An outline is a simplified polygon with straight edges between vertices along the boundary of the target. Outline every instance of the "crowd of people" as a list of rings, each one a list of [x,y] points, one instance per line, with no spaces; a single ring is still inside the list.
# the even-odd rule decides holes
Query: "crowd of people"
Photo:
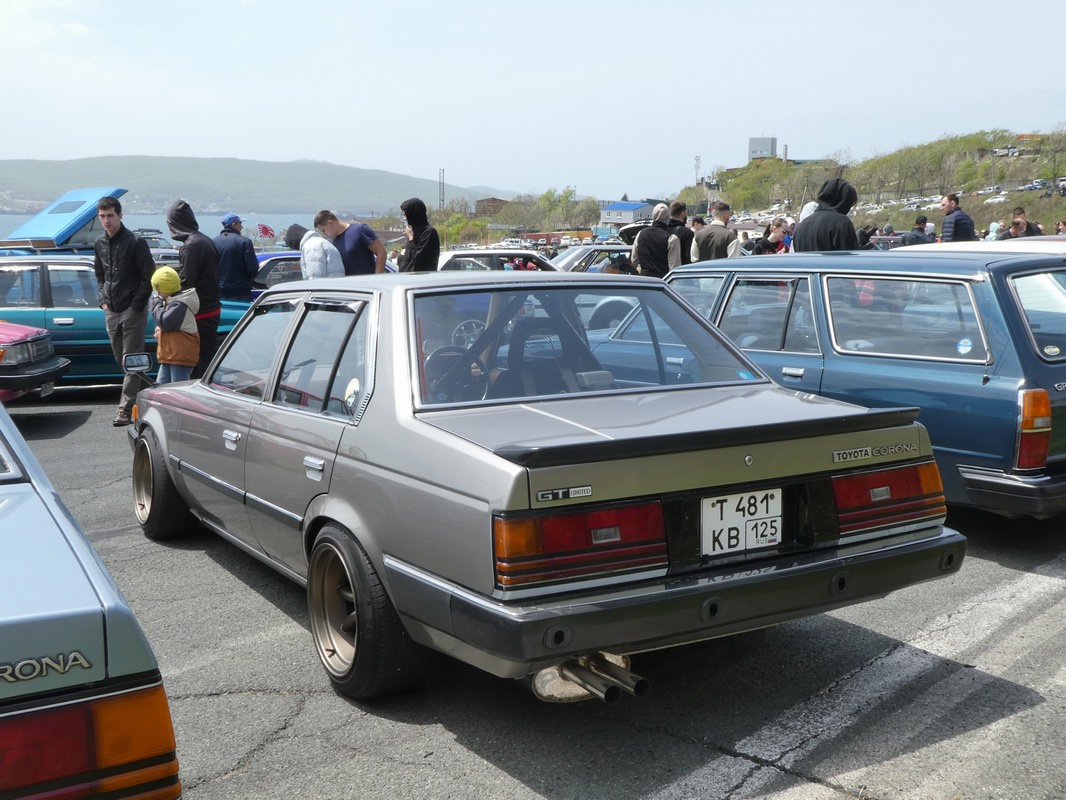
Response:
[[[125,373],[118,408],[113,423],[116,427],[129,425],[135,397],[141,383],[138,376],[125,371],[124,356],[144,351],[148,316],[154,321],[159,369],[157,384],[200,377],[219,347],[218,329],[223,299],[250,302],[258,264],[253,244],[242,232],[244,219],[233,212],[222,217],[220,234],[212,238],[201,232],[193,210],[185,200],[176,200],[167,211],[167,224],[172,237],[180,244],[177,267],[155,265],[148,244],[123,225],[119,199],[107,196],[97,203],[97,215],[104,232],[94,243],[94,268],[98,284],[98,304],[103,311],[114,357]],[[384,273],[387,252],[374,230],[363,223],[341,221],[333,211],[322,210],[313,219],[313,230],[291,226],[286,241],[301,253],[301,271],[304,278]],[[402,202],[407,244],[397,263],[400,271],[436,271],[440,249],[438,233],[429,223],[426,205],[419,197]]]
[[[939,204],[944,215],[939,234],[925,215],[917,215],[912,229],[898,236],[890,223],[880,226],[871,222],[856,228],[849,215],[858,199],[857,189],[845,179],[833,178],[824,182],[815,199],[804,206],[796,220],[787,215],[774,218],[757,237],[729,228],[733,209],[723,200],[712,203],[708,211],[710,222],[698,216],[688,225],[687,205],[680,200],[655,205],[650,225],[640,231],[633,243],[630,257],[639,274],[661,277],[672,268],[692,262],[747,255],[873,249],[941,242],[999,240],[1044,234],[1043,225],[1027,219],[1024,207],[1014,207],[1009,227],[1004,221],[993,222],[987,230],[976,231],[973,219],[960,207],[958,195],[951,193],[943,196]],[[1066,234],[1065,219],[1056,223],[1055,233]]]

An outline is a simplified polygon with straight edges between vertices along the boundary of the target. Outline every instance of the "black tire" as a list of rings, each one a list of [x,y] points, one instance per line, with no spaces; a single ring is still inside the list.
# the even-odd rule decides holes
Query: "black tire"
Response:
[[[318,534],[309,560],[307,592],[310,626],[316,650],[336,691],[354,700],[365,700],[404,690],[423,677],[429,653],[410,638],[366,553],[349,533],[335,524],[326,524]]]
[[[135,444],[132,474],[132,483],[135,514],[146,537],[153,540],[168,540],[188,536],[196,529],[197,523],[174,485],[165,463],[163,452],[154,433],[147,426],[141,432]]]

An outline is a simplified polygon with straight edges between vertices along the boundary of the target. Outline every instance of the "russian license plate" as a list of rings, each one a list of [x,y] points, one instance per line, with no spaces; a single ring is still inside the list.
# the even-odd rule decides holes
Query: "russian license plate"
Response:
[[[702,551],[704,555],[713,556],[773,546],[780,543],[782,533],[780,488],[702,499],[701,526]]]
[[[42,398],[47,396],[54,392],[54,382],[48,382],[40,385],[39,390],[39,394]]]

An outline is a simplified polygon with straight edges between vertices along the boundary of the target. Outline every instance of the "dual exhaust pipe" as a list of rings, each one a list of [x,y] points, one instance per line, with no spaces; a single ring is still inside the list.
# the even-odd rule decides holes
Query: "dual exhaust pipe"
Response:
[[[530,687],[538,698],[550,702],[568,702],[587,699],[592,696],[607,704],[617,704],[624,693],[640,698],[646,697],[651,691],[650,681],[628,670],[628,658],[597,653],[576,658],[533,674]]]

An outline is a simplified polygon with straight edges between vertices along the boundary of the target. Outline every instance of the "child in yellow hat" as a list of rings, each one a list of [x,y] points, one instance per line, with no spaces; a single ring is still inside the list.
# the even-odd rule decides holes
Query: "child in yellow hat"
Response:
[[[149,300],[149,310],[156,324],[155,335],[157,339],[157,359],[159,366],[157,384],[188,380],[192,370],[199,360],[199,339],[195,317],[199,307],[199,300],[194,288],[182,290],[179,274],[171,267],[163,265],[153,273],[151,284],[154,291]]]

